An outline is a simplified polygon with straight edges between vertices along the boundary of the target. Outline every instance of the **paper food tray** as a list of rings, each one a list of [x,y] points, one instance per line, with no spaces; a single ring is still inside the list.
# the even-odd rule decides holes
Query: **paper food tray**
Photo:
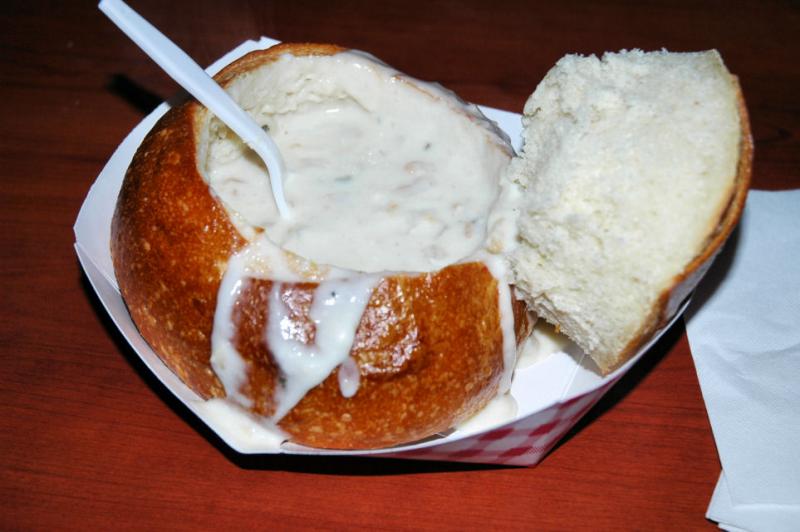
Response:
[[[257,425],[240,414],[225,422],[210,414],[208,406],[167,368],[138,332],[120,295],[114,274],[109,245],[111,220],[123,178],[135,151],[147,133],[170,106],[164,102],[140,123],[118,147],[89,191],[74,226],[76,251],[83,269],[95,292],[116,325],[143,362],[172,393],[233,449],[241,453],[254,454],[364,455],[531,466],[537,463],[558,441],[648,349],[684,310],[684,303],[666,327],[658,332],[631,360],[610,375],[603,377],[581,365],[581,357],[560,352],[515,373],[511,393],[518,405],[517,416],[511,421],[497,423],[482,432],[466,434],[458,430],[443,436],[388,449],[361,451],[343,451],[314,449],[276,440],[266,435],[259,438]],[[516,150],[520,148],[522,126],[520,114],[482,107],[482,111],[505,131],[513,141]],[[245,53],[275,45],[278,41],[263,37],[258,41],[246,41],[206,69],[212,74]],[[243,424],[249,433],[247,438],[241,438]]]

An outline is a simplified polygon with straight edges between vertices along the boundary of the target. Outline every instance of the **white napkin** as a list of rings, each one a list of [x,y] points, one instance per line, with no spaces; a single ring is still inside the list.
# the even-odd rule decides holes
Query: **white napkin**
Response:
[[[728,530],[775,531],[800,530],[800,190],[783,192],[751,191],[740,226],[697,290],[686,315],[688,337],[723,470],[706,515]]]

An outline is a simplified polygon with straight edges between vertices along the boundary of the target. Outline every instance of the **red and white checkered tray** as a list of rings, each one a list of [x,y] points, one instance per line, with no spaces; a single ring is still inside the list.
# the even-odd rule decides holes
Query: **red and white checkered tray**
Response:
[[[554,405],[511,423],[477,435],[471,436],[449,443],[441,444],[426,448],[420,448],[386,455],[399,458],[405,458],[501,464],[507,465],[530,466],[537,464],[547,453],[599,400],[604,394],[617,381],[618,377],[604,383],[600,388]]]
[[[331,455],[364,455],[418,459],[474,462],[529,466],[538,463],[563,436],[643,354],[660,337],[661,331],[632,359],[612,374],[604,377],[585,367],[583,354],[573,348],[570,352],[559,352],[532,366],[516,371],[511,391],[518,407],[515,419],[490,421],[485,430],[470,434],[460,430],[410,445],[374,451],[336,451],[312,449],[268,438],[242,438],[243,426],[253,422],[245,416],[223,422],[165,366],[140,335],[129,315],[117,287],[109,250],[111,220],[124,174],[134,153],[146,134],[169,107],[164,103],[144,119],[119,146],[89,191],[74,226],[76,239],[75,248],[86,275],[112,319],[141,359],[168,389],[230,446],[241,453],[273,453]],[[509,134],[519,148],[521,122],[519,114],[482,107],[483,112]],[[212,73],[247,52],[274,45],[277,41],[263,37],[259,42],[246,41],[207,69]],[[244,426],[244,433],[257,434],[257,428]],[[683,312],[683,306],[674,319]]]

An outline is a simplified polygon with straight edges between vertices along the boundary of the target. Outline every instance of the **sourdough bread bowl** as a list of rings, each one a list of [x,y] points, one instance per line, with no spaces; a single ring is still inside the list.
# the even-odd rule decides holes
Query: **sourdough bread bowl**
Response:
[[[266,190],[266,174],[244,187],[236,174],[229,180],[225,170],[253,165],[245,147],[198,103],[191,100],[169,111],[150,132],[135,155],[123,183],[112,225],[111,251],[119,287],[135,323],[152,348],[187,385],[204,399],[227,397],[274,424],[296,443],[329,448],[377,448],[420,439],[448,429],[473,415],[509,383],[516,344],[530,329],[523,306],[483,261],[458,262],[475,249],[462,247],[465,236],[455,241],[455,257],[432,254],[433,265],[427,272],[427,255],[414,264],[405,262],[411,244],[425,237],[427,225],[440,221],[429,216],[403,230],[396,254],[390,244],[387,263],[371,263],[371,276],[348,268],[346,263],[363,249],[370,253],[387,242],[370,241],[369,225],[360,223],[365,241],[347,249],[354,234],[335,235],[336,218],[319,221],[312,240],[339,239],[345,250],[337,268],[278,248],[266,237],[281,233],[290,247],[295,230],[251,201]],[[464,142],[477,142],[474,166],[488,161],[478,175],[493,191],[512,153],[505,138],[450,93],[410,80],[366,57],[329,45],[281,45],[248,55],[224,69],[216,78],[250,113],[279,100],[284,107],[272,113],[283,117],[315,112],[322,101],[356,100],[355,123],[369,117],[360,112],[374,103],[357,91],[373,82],[402,87],[420,112],[441,113],[466,130]],[[314,351],[321,326],[312,302],[326,296],[322,290],[347,291],[349,279],[368,278],[368,295],[349,326],[349,343],[336,364],[330,353]],[[306,370],[328,373],[315,382],[289,376],[276,362],[277,349],[267,341],[270,314],[275,318],[280,311],[281,329],[276,340],[290,351],[287,357],[306,356]],[[292,197],[291,169],[314,157],[304,153],[289,162],[287,193],[300,222],[319,213],[301,211],[319,187],[301,188],[299,197]],[[243,270],[228,282],[237,288],[222,311],[221,285],[235,255]],[[405,169],[414,180],[424,174],[424,160]],[[321,130],[314,124],[300,123],[300,131],[312,135]],[[259,90],[274,100],[247,100]],[[493,200],[490,194],[477,209],[488,211]],[[484,229],[477,227],[473,238],[480,246]],[[270,122],[276,140],[285,129]],[[325,357],[329,368],[309,368]],[[342,70],[347,79],[340,81],[329,70]],[[395,273],[383,270],[405,270],[416,265],[418,271]],[[339,66],[326,57],[343,57]],[[287,154],[297,146],[283,145]],[[420,146],[427,153],[436,148]]]
[[[602,267],[593,266],[594,251],[584,243],[646,238],[624,224],[597,234],[582,228],[573,205],[586,205],[603,197],[584,184],[600,176],[631,188],[652,186],[635,180],[655,164],[673,164],[632,140],[624,171],[547,173],[589,152],[571,148],[570,138],[602,138],[620,124],[592,115],[592,104],[547,115],[550,103],[570,100],[582,77],[609,87],[605,98],[623,97],[662,118],[671,112],[651,96],[648,75],[680,67],[692,72],[709,62],[706,55],[642,66],[635,53],[620,55],[620,69],[599,69],[591,62],[571,70],[560,64],[550,75],[564,81],[534,94],[526,109],[526,144],[521,156],[513,158],[507,139],[470,106],[443,90],[408,78],[362,55],[327,45],[292,44],[249,54],[223,70],[216,78],[242,106],[268,128],[288,160],[287,196],[297,218],[281,221],[270,201],[265,173],[226,128],[193,100],[171,110],[153,129],[138,150],[124,179],[112,225],[112,257],[121,293],[140,332],[166,364],[201,398],[225,398],[279,429],[294,442],[322,448],[380,448],[428,437],[460,424],[509,387],[517,347],[527,336],[538,313],[573,338],[607,373],[629,358],[689,293],[737,221],[747,189],[751,157],[746,113],[734,80],[721,65],[687,84],[686,90],[714,78],[708,102],[726,102],[716,115],[726,127],[726,144],[684,153],[691,160],[724,159],[714,170],[713,201],[695,202],[691,216],[701,221],[690,242],[667,241],[683,251],[655,276],[645,260],[632,269],[619,268],[629,258],[623,253],[609,254]],[[372,185],[340,192],[359,180],[349,166],[292,186],[292,168],[313,174],[319,160],[347,160],[351,150],[398,158],[403,179],[382,190],[367,169]],[[596,292],[586,288],[622,270],[616,290]],[[661,212],[645,213],[636,220],[640,227],[656,228],[665,223]],[[344,117],[345,128],[330,132],[319,117],[333,113]],[[629,289],[644,277],[649,283],[635,302]],[[627,89],[613,85],[627,72],[638,79]],[[397,101],[360,92],[374,84]],[[698,127],[712,137],[720,126],[716,118]],[[692,167],[685,171],[702,182],[709,172]],[[608,304],[611,326],[600,327],[606,311],[598,299]],[[582,196],[561,193],[564,189],[589,191]],[[682,199],[679,194],[665,201],[672,206]],[[680,137],[686,130],[679,127],[668,133]],[[599,168],[607,163],[585,159]]]

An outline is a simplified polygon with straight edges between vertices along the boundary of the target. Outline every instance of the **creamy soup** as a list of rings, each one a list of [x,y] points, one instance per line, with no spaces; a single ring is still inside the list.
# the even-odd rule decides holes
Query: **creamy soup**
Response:
[[[507,165],[512,151],[503,135],[474,108],[437,86],[414,81],[362,54],[350,52],[327,56],[294,57],[289,55],[235,82],[229,89],[233,96],[268,129],[286,161],[285,193],[292,212],[289,219],[281,219],[274,204],[266,171],[258,157],[216,119],[211,121],[204,175],[246,235],[250,228],[261,228],[276,245],[317,262],[360,271],[432,271],[462,259],[481,247],[487,236],[487,216],[498,195],[498,179]]]

